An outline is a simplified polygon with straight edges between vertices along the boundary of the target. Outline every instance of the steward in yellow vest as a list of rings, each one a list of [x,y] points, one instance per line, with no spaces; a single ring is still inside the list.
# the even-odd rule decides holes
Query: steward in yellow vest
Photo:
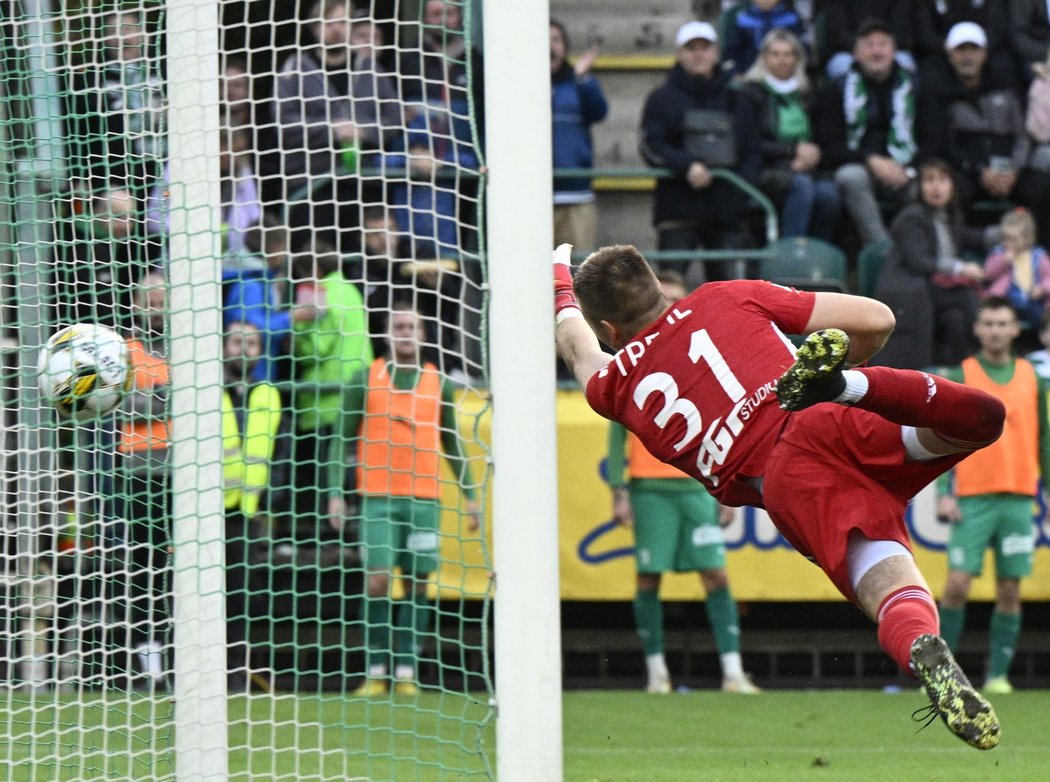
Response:
[[[222,425],[224,457],[224,495],[226,509],[238,509],[250,518],[258,512],[261,496],[268,486],[270,465],[282,410],[280,397],[276,388],[269,381],[252,385],[227,387],[223,392]]]
[[[244,322],[233,322],[228,325],[223,347],[224,356],[225,386],[222,399],[222,423],[225,507],[226,511],[226,606],[229,685],[230,691],[245,690],[250,672],[246,645],[249,598],[248,572],[250,544],[250,522],[260,509],[260,501],[269,484],[270,466],[282,412],[280,396],[276,388],[268,382],[251,384],[249,379],[263,349],[261,334],[254,325]]]

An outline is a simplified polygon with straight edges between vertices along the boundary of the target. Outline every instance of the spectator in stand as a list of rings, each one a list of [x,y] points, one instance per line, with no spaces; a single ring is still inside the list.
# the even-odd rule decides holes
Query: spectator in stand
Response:
[[[249,131],[224,127],[220,129],[220,200],[222,212],[222,219],[224,254],[236,254],[248,252],[248,234],[258,227],[262,219],[262,206],[258,179],[255,173]]]
[[[122,536],[129,549],[127,579],[123,585],[130,623],[130,642],[138,665],[139,683],[154,691],[166,689],[164,639],[167,635],[170,613],[165,596],[169,567],[168,549],[171,541],[170,428],[168,397],[170,383],[165,324],[167,312],[165,278],[160,272],[150,272],[143,277],[134,291],[134,325],[127,339],[129,361],[134,380],[133,388],[124,401],[118,416],[115,507],[114,514],[124,525]]]
[[[1044,62],[1047,58],[1047,53],[1050,48],[1050,10],[1045,0],[1006,0],[1010,29],[1009,42],[1021,65],[1023,73],[1027,77],[1033,64]]]
[[[100,59],[74,72],[68,116],[73,179],[95,196],[122,191],[141,204],[161,173],[166,154],[164,81],[159,69],[159,33],[153,30],[140,9],[109,12],[102,16]]]
[[[373,358],[366,311],[361,290],[343,276],[340,256],[332,246],[317,242],[310,253],[299,254],[295,262],[296,274],[295,298],[299,305],[317,307],[319,318],[293,323],[293,355],[296,386],[292,401],[295,435],[293,495],[292,500],[292,537],[301,542],[315,542],[327,526],[322,523],[323,511],[317,478],[317,461],[322,443],[330,433],[339,416],[340,390],[359,370],[369,365]]]
[[[253,362],[254,382],[283,379],[277,365],[289,350],[288,342],[293,324],[313,322],[324,316],[323,304],[314,301],[288,303],[288,278],[291,271],[290,246],[290,231],[268,215],[262,227],[250,234],[246,253],[225,256],[222,272],[224,324],[227,329],[231,323],[244,322],[252,324],[260,333],[263,344],[262,354]]]
[[[294,216],[284,216],[289,225],[304,226],[292,240],[309,239],[309,230],[337,228],[337,239],[342,252],[357,250],[361,201],[380,201],[382,193],[375,188],[362,187],[357,170],[376,167],[384,148],[404,125],[395,76],[384,71],[373,59],[374,46],[355,37],[354,27],[366,25],[369,39],[377,31],[369,18],[352,19],[350,0],[316,0],[309,13],[307,26],[316,44],[297,51],[282,63],[277,78],[275,99],[282,167],[287,208]],[[299,214],[300,202],[307,207],[308,215]]]
[[[229,56],[224,59],[220,79],[221,101],[221,124],[234,129],[253,127],[255,103],[252,99],[252,79],[244,60],[233,56]]]
[[[733,519],[733,509],[722,506],[698,483],[675,467],[657,460],[633,433],[629,433],[622,424],[611,422],[609,433],[608,469],[615,522],[631,529],[635,540],[636,590],[633,607],[636,627],[645,655],[647,674],[647,693],[670,694],[673,688],[664,653],[663,632],[663,610],[659,590],[664,572],[697,572],[705,594],[705,608],[719,654],[723,692],[754,694],[761,692],[743,671],[740,650],[740,631],[738,609],[731,591],[725,567],[725,546],[721,528]],[[673,271],[657,275],[662,293],[671,307],[688,293],[683,278]]]
[[[1000,0],[918,0],[914,4],[913,16],[915,48],[914,52],[920,70],[924,75],[930,66],[936,67],[936,79],[946,66],[944,42],[951,28],[960,22],[972,22],[977,24],[986,32],[989,52],[1004,58],[1001,66],[1009,69],[1017,66],[1008,45],[1010,31],[1006,3]]]
[[[70,292],[59,318],[72,321],[89,320],[123,327],[133,306],[132,292],[151,262],[161,259],[162,246],[143,237],[142,216],[147,196],[161,175],[166,155],[164,81],[159,69],[158,34],[141,10],[102,13],[96,41],[101,45],[89,49],[87,62],[71,71],[65,114],[66,145],[69,165],[69,220],[58,221],[65,257],[59,273]]]
[[[1000,221],[1000,242],[986,258],[984,268],[986,295],[1007,299],[1023,322],[1018,338],[1020,350],[1031,350],[1035,348],[1035,332],[1043,322],[1050,285],[1050,255],[1045,248],[1036,244],[1036,222],[1031,212],[1021,206],[1005,213]]]
[[[897,325],[886,344],[872,360],[874,364],[896,368],[921,370],[931,366],[957,364],[969,354],[971,329],[978,299],[978,288],[984,277],[981,263],[964,260],[965,253],[980,253],[984,246],[984,231],[965,226],[955,195],[953,172],[946,162],[931,158],[920,166],[918,201],[902,210],[891,224],[892,248],[876,285],[875,297],[893,309]]]
[[[436,106],[426,106],[419,111],[409,125],[406,142],[408,152],[394,151],[386,156],[386,166],[396,169],[408,168],[407,181],[393,181],[388,187],[388,201],[401,232],[410,237],[412,261],[401,265],[402,273],[410,275],[417,289],[427,291],[427,298],[434,295],[438,319],[438,341],[442,357],[441,368],[459,377],[463,369],[465,347],[462,343],[464,333],[477,334],[460,324],[458,317],[467,310],[462,296],[476,288],[476,248],[474,213],[475,200],[463,193],[464,178],[481,170],[473,145],[470,124],[467,119]]]
[[[483,63],[480,51],[470,44],[470,35],[464,24],[464,4],[458,0],[423,0],[419,47],[403,46],[397,67],[409,124],[408,134],[391,148],[412,153],[412,180],[388,192],[389,201],[408,208],[397,210],[399,227],[414,236],[413,259],[421,263],[420,269],[436,278],[439,271],[451,279],[440,286],[458,286],[451,299],[456,303],[457,323],[442,324],[443,370],[468,383],[482,374],[481,323],[483,276],[478,250],[478,178],[472,174],[451,176],[456,170],[448,164],[456,161],[459,169],[476,169],[484,141],[484,96]]]
[[[363,367],[359,366],[345,385],[331,437],[323,452],[327,455],[328,514],[331,526],[340,531],[346,508],[343,491],[347,445],[355,445],[357,472],[356,487],[362,498],[362,552],[366,573],[365,621],[367,646],[366,675],[355,696],[382,696],[389,691],[392,653],[394,695],[415,695],[418,691],[418,668],[425,637],[431,633],[436,611],[427,594],[428,584],[439,563],[440,492],[443,481],[439,456],[443,455],[462,494],[471,532],[480,528],[480,514],[472,473],[461,443],[452,388],[435,366],[420,359],[423,330],[420,316],[408,305],[396,304],[389,315],[388,354]],[[394,567],[400,567],[407,595],[394,612],[390,595]]]
[[[918,150],[915,135],[915,76],[895,60],[896,45],[892,28],[882,20],[870,19],[859,28],[854,46],[854,61],[843,79],[826,85],[819,101],[816,137],[828,166],[832,167],[846,207],[863,245],[883,240],[888,236],[879,202],[887,202],[898,209],[915,193],[913,164]]]
[[[386,167],[396,169],[407,169],[405,180],[397,179],[388,184],[388,202],[393,208],[400,229],[411,238],[413,255],[418,258],[458,260],[467,247],[471,227],[464,223],[465,209],[458,187],[462,172],[479,172],[480,166],[472,141],[469,121],[436,107],[424,107],[409,124],[406,140],[385,156]]]
[[[841,201],[836,184],[820,171],[821,149],[814,141],[812,120],[813,96],[806,73],[806,61],[801,41],[789,30],[771,30],[763,39],[759,57],[746,74],[741,89],[753,102],[762,137],[763,168],[759,186],[780,208],[780,234],[785,237],[814,236],[830,242],[834,237],[841,211]]]
[[[1008,676],[1020,634],[1022,615],[1020,579],[1032,573],[1035,533],[1032,514],[1037,501],[1047,499],[1039,484],[1050,474],[1050,439],[1048,435],[1047,382],[1039,379],[1029,362],[1014,355],[1015,342],[1020,332],[1016,314],[1007,300],[994,296],[982,301],[973,330],[980,346],[976,354],[943,373],[948,379],[981,389],[1000,399],[1007,409],[1005,431],[994,444],[971,455],[937,479],[937,518],[952,525],[947,550],[948,572],[939,607],[941,634],[951,650],[957,649],[965,622],[965,614],[973,577],[980,577],[987,548],[994,553],[995,601],[989,627],[987,669],[983,691],[987,694],[1008,694],[1014,691]]]
[[[219,134],[220,203],[222,226],[224,266],[228,265],[225,259],[249,253],[249,235],[257,229],[262,219],[262,205],[258,180],[253,167],[249,133],[246,129],[221,126]],[[161,237],[164,243],[170,231],[169,191],[169,167],[165,165],[163,177],[152,190],[146,204],[145,228],[150,235]],[[237,260],[229,261],[236,266]]]
[[[822,48],[825,74],[832,81],[841,80],[849,71],[856,57],[855,45],[862,29],[868,27],[873,19],[879,19],[895,42],[894,56],[900,66],[913,72],[917,66],[911,52],[913,31],[911,15],[911,0],[822,0],[820,12],[823,21],[824,41]]]
[[[359,259],[352,259],[348,270],[344,262],[344,273],[348,279],[362,282],[362,292],[368,315],[368,328],[374,355],[381,355],[386,345],[385,328],[391,305],[395,300],[411,300],[414,294],[409,277],[409,269],[402,273],[405,259],[410,256],[410,243],[407,236],[401,233],[391,211],[385,205],[368,205],[363,212],[363,252]]]
[[[1047,61],[1032,64],[1033,78],[1028,90],[1025,120],[1025,127],[1034,145],[1029,161],[1029,166],[1037,171],[1050,172],[1050,56]]]
[[[1032,209],[1043,209],[1050,200],[1050,172],[1040,171],[1027,166],[1032,146],[1025,128],[1023,93],[1012,71],[1001,72],[989,61],[987,39],[982,27],[970,22],[962,22],[952,28],[945,43],[951,69],[947,79],[927,83],[920,93],[919,134],[924,154],[944,158],[956,169],[958,176],[958,196],[966,209],[978,198],[1018,202]],[[1040,239],[1043,244],[1050,242],[1050,220],[1040,227]]]
[[[670,168],[674,176],[657,180],[653,212],[660,250],[691,250],[698,247],[713,248],[741,247],[748,243],[745,230],[747,203],[745,195],[733,185],[712,175],[712,168],[729,168],[751,183],[758,184],[762,163],[760,140],[750,101],[729,86],[718,67],[720,52],[715,28],[707,22],[691,21],[681,26],[676,35],[676,63],[662,84],[648,94],[642,112],[640,153],[649,165]],[[727,263],[710,264],[700,274],[711,280],[737,276]]]
[[[277,131],[270,101],[255,99],[255,79],[244,58],[236,55],[226,55],[223,59],[220,80],[220,125],[229,129],[234,133],[246,133],[246,156],[260,183],[260,197],[269,204],[269,190],[274,188],[265,181],[274,176],[279,165],[279,155],[275,155],[278,145]],[[280,202],[280,194],[274,193],[273,200]]]
[[[608,112],[608,105],[600,84],[590,71],[598,50],[591,48],[578,57],[572,66],[566,60],[569,49],[569,39],[561,22],[550,20],[550,52],[552,116],[553,168],[591,168],[593,164],[593,147],[590,126],[603,120]],[[597,211],[596,198],[590,178],[554,178],[554,235],[556,244],[567,242],[584,251],[597,249]]]
[[[424,0],[422,7],[421,31],[418,47],[405,46],[401,48],[397,71],[402,87],[401,96],[411,113],[421,105],[439,106],[464,119],[473,117],[477,123],[479,141],[483,144],[484,134],[484,72],[482,55],[478,49],[472,46],[468,49],[463,16],[464,3],[453,0]]]
[[[763,42],[768,33],[774,30],[786,30],[794,34],[799,41],[808,44],[809,36],[806,24],[802,16],[795,8],[792,0],[746,0],[737,3],[724,14],[719,26],[724,40],[722,68],[737,78],[745,74],[758,59]]]
[[[265,495],[270,482],[270,468],[282,415],[282,403],[277,390],[270,382],[253,382],[254,364],[262,354],[263,342],[259,330],[249,322],[234,322],[227,326],[223,342],[224,388],[222,403],[222,420],[225,521],[226,610],[228,685],[230,691],[246,691],[251,670],[248,639],[250,590],[250,546],[252,540],[260,537],[262,524],[256,517],[265,507]]]
[[[424,358],[435,363],[441,363],[439,322],[454,325],[457,320],[458,281],[454,275],[446,273],[438,266],[411,260],[410,241],[399,229],[396,221],[387,206],[371,205],[364,210],[364,252],[361,261],[363,273],[355,262],[353,279],[364,279],[364,295],[374,355],[380,355],[386,350],[386,325],[394,302],[410,302],[423,318],[425,329]]]

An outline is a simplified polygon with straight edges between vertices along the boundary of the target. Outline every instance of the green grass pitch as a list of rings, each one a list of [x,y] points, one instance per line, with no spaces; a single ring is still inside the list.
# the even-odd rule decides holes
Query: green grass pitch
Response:
[[[926,782],[1026,782],[1050,778],[1050,744],[1046,739],[1050,691],[1026,691],[994,699],[1003,727],[1002,745],[991,752],[977,752],[951,736],[939,721],[919,732],[909,715],[926,702],[915,690],[893,695],[872,691],[775,691],[756,696],[736,696],[704,691],[658,697],[634,691],[570,692],[564,695],[564,765],[566,782],[809,782],[853,782],[915,780]],[[416,699],[390,698],[369,701],[333,696],[260,695],[230,699],[230,780],[450,782],[457,780],[486,780],[495,765],[494,730],[484,698],[428,693]],[[52,782],[56,780],[173,779],[172,736],[170,702],[140,697],[131,701],[99,696],[53,700],[38,696],[31,703],[9,698],[0,709],[8,734],[18,736],[0,759],[0,778],[14,782]]]

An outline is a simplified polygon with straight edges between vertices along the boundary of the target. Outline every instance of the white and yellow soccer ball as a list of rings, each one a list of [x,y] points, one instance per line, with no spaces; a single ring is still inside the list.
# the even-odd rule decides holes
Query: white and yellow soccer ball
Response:
[[[51,336],[40,351],[38,367],[39,388],[45,403],[50,404],[63,420],[85,421],[111,412],[118,406],[133,383],[133,375],[130,370],[128,349],[125,340],[113,330],[97,324],[75,324],[62,329]]]

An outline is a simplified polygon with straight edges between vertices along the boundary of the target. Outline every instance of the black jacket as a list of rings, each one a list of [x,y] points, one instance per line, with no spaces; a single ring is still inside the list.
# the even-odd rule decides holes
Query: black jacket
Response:
[[[866,82],[869,94],[867,130],[862,138],[858,149],[850,149],[848,142],[848,131],[845,113],[843,82],[830,82],[825,85],[818,100],[815,135],[823,154],[823,165],[833,169],[848,163],[861,163],[871,154],[888,155],[887,142],[893,111],[893,93],[901,67],[895,64],[889,77],[883,83]]]
[[[955,364],[962,356],[946,356],[950,344],[955,351],[965,344],[968,331],[977,299],[974,290],[966,285],[943,289],[931,281],[937,262],[937,239],[931,210],[920,202],[904,208],[892,222],[890,229],[893,245],[876,284],[875,297],[893,310],[896,320],[896,327],[888,342],[870,362],[875,365],[915,369],[923,369],[938,361],[948,360]],[[964,225],[957,209],[949,216],[949,229],[959,253],[983,250],[981,231]],[[945,319],[943,312],[960,312],[962,317]],[[938,346],[934,344],[939,334],[943,342]]]
[[[984,68],[981,85],[975,89],[966,89],[950,68],[937,69],[938,77],[923,79],[917,104],[917,133],[922,157],[940,157],[950,163],[955,170],[971,178],[979,177],[981,170],[988,167],[992,156],[1009,158],[1018,170],[1026,163],[1030,145],[1024,123],[1023,97],[1017,90],[1012,74],[990,62]]]
[[[922,203],[914,203],[901,210],[891,224],[892,248],[880,275],[877,291],[885,291],[895,287],[896,281],[919,279],[926,281],[935,273],[938,254],[936,232],[930,209]],[[959,211],[954,209],[949,215],[949,229],[959,254],[983,253],[983,230],[966,226]]]
[[[1050,43],[1050,18],[1045,0],[1008,0],[1008,11],[1010,27],[1010,40],[1013,50],[1024,64],[1045,61]]]
[[[664,83],[650,93],[644,105],[641,126],[640,153],[651,166],[669,168],[676,174],[676,178],[658,179],[654,202],[654,223],[672,220],[692,220],[708,200],[716,197],[726,213],[726,220],[737,220],[736,214],[746,205],[746,201],[736,188],[717,181],[708,189],[697,191],[688,185],[685,176],[694,158],[685,148],[684,119],[689,109],[722,109],[732,115],[736,139],[737,159],[736,172],[751,183],[757,183],[762,169],[761,147],[751,103],[732,88],[719,76],[709,79],[690,78],[677,63],[672,69]]]

